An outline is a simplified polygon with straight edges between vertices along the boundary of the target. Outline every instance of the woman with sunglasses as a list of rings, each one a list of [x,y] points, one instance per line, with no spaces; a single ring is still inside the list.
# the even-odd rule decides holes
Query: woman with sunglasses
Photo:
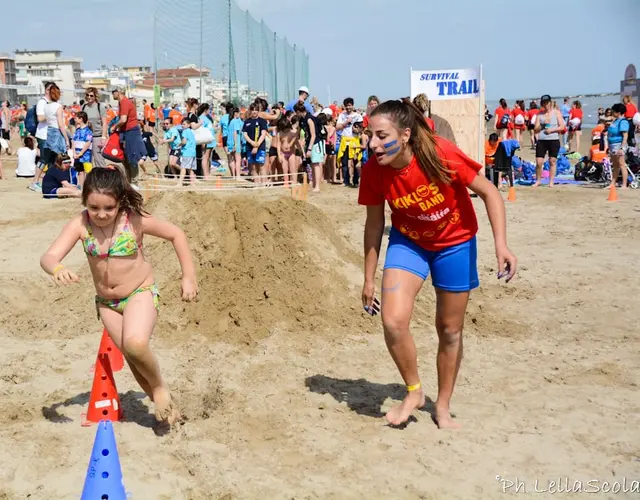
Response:
[[[106,142],[107,136],[108,126],[106,114],[106,107],[100,104],[98,90],[94,87],[89,87],[86,91],[85,97],[87,102],[82,106],[82,110],[87,114],[89,125],[92,130],[93,135],[92,150],[92,163],[94,168],[104,168],[106,165],[106,161],[101,152]]]

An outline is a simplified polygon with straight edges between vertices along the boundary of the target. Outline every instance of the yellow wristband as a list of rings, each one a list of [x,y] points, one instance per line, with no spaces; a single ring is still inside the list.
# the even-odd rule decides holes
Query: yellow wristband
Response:
[[[421,388],[421,384],[420,382],[414,385],[407,386],[407,390],[408,392],[412,392],[417,390]]]
[[[57,272],[58,272],[63,269],[64,269],[64,265],[60,264],[58,264],[53,270],[52,275],[55,276]]]

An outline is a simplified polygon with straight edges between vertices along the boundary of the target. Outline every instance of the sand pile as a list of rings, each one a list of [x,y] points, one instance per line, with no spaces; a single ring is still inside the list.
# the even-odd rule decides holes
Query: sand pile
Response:
[[[361,259],[357,252],[339,236],[334,226],[320,210],[309,204],[286,198],[268,201],[261,200],[252,195],[221,199],[204,194],[180,195],[162,194],[152,200],[148,208],[154,215],[170,220],[185,231],[196,262],[200,291],[198,303],[184,304],[180,299],[180,268],[172,247],[169,243],[149,238],[145,250],[154,267],[162,295],[162,307],[158,331],[180,340],[197,333],[216,340],[250,345],[271,333],[273,329],[310,331],[327,334],[359,333],[376,327],[362,314],[359,295],[361,283]]]
[[[375,331],[380,327],[362,314],[359,292],[362,283],[361,259],[356,250],[337,233],[335,227],[320,210],[309,204],[286,198],[264,201],[252,196],[217,198],[204,194],[160,194],[149,203],[148,210],[158,217],[169,220],[185,230],[195,260],[200,291],[197,303],[183,303],[180,298],[180,268],[171,243],[151,237],[146,237],[144,249],[147,258],[152,262],[161,294],[161,312],[156,333],[168,340],[184,341],[194,334],[234,344],[251,345],[276,329],[284,331],[296,330],[335,335]],[[28,291],[28,300],[4,294],[5,303],[12,304],[10,315],[18,336],[73,338],[81,323],[87,331],[100,328],[94,313],[93,297],[95,293],[87,264],[76,270],[83,280],[75,286],[55,288],[45,278],[23,284]],[[78,318],[87,319],[79,323]]]

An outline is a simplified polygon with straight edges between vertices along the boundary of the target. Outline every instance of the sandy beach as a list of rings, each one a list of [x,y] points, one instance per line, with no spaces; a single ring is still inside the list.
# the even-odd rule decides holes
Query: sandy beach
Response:
[[[431,402],[402,430],[384,426],[383,413],[404,396],[404,386],[385,347],[380,319],[367,316],[361,308],[363,209],[356,204],[357,190],[327,185],[307,202],[293,200],[284,192],[248,192],[230,196],[198,193],[164,193],[151,197],[148,209],[185,229],[199,270],[200,294],[197,304],[179,300],[179,266],[170,244],[147,238],[144,252],[153,264],[161,295],[161,311],[152,345],[187,420],[170,434],[159,438],[152,433],[153,407],[126,368],[115,375],[126,420],[114,424],[125,487],[134,499],[431,499],[497,499],[515,493],[515,485],[540,498],[584,498],[584,493],[554,494],[550,481],[592,481],[625,484],[627,492],[595,494],[595,498],[638,498],[631,481],[640,481],[639,315],[634,301],[640,294],[640,282],[634,272],[640,257],[640,197],[636,191],[621,192],[619,202],[607,202],[608,191],[593,186],[517,187],[517,201],[507,203],[509,245],[520,261],[519,277],[509,284],[497,280],[492,234],[482,202],[474,198],[480,225],[478,238],[481,287],[472,293],[465,326],[465,354],[451,409],[463,429],[453,432],[438,431],[431,419]],[[25,188],[29,181],[12,177],[16,158],[3,155],[6,180],[0,182],[0,339],[0,499],[79,499],[95,435],[95,427],[81,427],[81,414],[86,411],[102,327],[95,315],[93,286],[84,254],[78,244],[65,263],[82,277],[78,286],[55,288],[39,266],[38,259],[69,218],[81,209],[79,201],[47,200]],[[429,397],[436,398],[434,292],[428,281],[419,297],[412,327],[418,348],[422,379]],[[530,161],[534,153],[526,147],[520,156]]]

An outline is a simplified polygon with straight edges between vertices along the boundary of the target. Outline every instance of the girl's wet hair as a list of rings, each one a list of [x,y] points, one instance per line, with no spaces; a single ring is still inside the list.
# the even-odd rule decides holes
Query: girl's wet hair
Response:
[[[292,124],[287,118],[283,117],[277,121],[276,127],[279,133],[280,132],[286,132],[290,130],[292,130]]]
[[[430,179],[440,181],[446,184],[451,182],[452,171],[444,165],[437,152],[437,144],[433,133],[427,124],[422,112],[408,97],[401,100],[391,100],[383,103],[373,110],[370,117],[383,116],[388,118],[401,133],[405,129],[410,129],[411,133],[408,143],[420,167]]]
[[[142,195],[131,186],[124,173],[119,168],[112,166],[105,168],[94,168],[86,177],[82,192],[82,204],[86,206],[89,195],[94,192],[111,196],[119,203],[120,207],[130,213],[134,213],[140,216],[144,216],[149,214],[143,208],[144,201]]]

